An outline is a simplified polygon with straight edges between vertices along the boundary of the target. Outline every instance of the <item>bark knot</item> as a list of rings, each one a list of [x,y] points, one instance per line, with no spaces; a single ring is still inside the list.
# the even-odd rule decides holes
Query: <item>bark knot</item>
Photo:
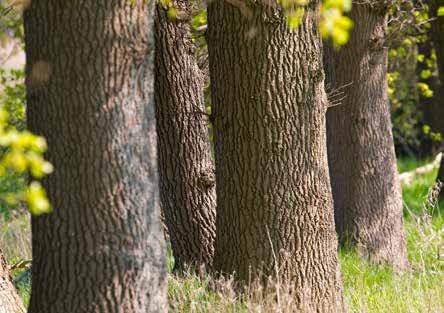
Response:
[[[199,180],[198,178],[198,180],[200,185],[208,189],[213,187],[215,184],[215,173],[214,168],[209,167],[204,169],[200,172]]]

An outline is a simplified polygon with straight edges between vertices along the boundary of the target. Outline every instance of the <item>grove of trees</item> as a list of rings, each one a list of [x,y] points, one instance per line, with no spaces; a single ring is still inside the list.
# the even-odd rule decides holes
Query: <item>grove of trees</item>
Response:
[[[233,281],[238,294],[255,285],[273,292],[282,285],[289,286],[293,312],[348,312],[338,251],[350,249],[367,262],[399,272],[409,270],[401,186],[397,165],[397,154],[416,153],[429,156],[442,150],[441,133],[444,129],[444,102],[444,0],[417,2],[370,0],[356,3],[346,0],[213,0],[207,3],[190,0],[125,0],[65,1],[37,0],[21,2],[24,17],[5,23],[25,45],[26,126],[18,127],[2,110],[11,111],[15,104],[0,105],[0,175],[20,174],[23,180],[21,191],[0,193],[0,199],[11,205],[24,202],[32,214],[32,284],[28,313],[139,313],[168,311],[167,248],[174,258],[173,276],[190,272]],[[410,67],[416,90],[401,90],[416,102],[407,115],[405,107],[395,109],[393,85],[401,86],[388,63],[390,57],[405,63],[400,53],[412,53],[418,64]],[[20,313],[26,311],[15,289],[0,243],[0,313]],[[396,121],[418,113],[413,142],[397,142]],[[0,18],[6,18],[16,4],[0,7]],[[437,179],[444,182],[444,157]],[[400,32],[402,41],[389,41]],[[413,144],[417,138],[427,144]],[[6,82],[0,91],[9,91]]]

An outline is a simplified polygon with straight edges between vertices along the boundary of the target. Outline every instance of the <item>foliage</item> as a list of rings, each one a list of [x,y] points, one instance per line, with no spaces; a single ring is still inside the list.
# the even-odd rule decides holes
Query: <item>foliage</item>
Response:
[[[0,111],[0,147],[3,149],[0,157],[0,177],[6,176],[13,177],[17,175],[29,173],[33,179],[38,179],[52,172],[52,165],[43,159],[43,155],[47,147],[44,139],[27,131],[19,131],[15,128],[8,125],[9,116],[6,110],[3,107]],[[32,180],[30,184],[23,190],[8,191],[0,195],[0,196],[7,204],[15,204],[20,200],[26,201],[31,212],[36,215],[45,213],[49,211],[50,207],[43,188],[36,180]]]
[[[11,69],[7,70],[0,68],[0,86],[2,86],[2,106],[8,114],[8,118],[6,122],[8,127],[15,127],[17,130],[22,131],[26,129],[26,119],[25,115],[26,107],[25,109],[26,95],[25,86],[23,82],[24,80],[24,70]]]
[[[0,47],[6,43],[12,38],[16,38],[23,41],[24,35],[24,29],[21,20],[21,13],[24,7],[29,4],[30,0],[8,0],[0,2]]]
[[[389,52],[389,72],[387,76],[388,84],[388,94],[391,106],[393,130],[393,136],[397,150],[411,155],[415,155],[419,149],[421,136],[422,136],[420,123],[422,116],[418,103],[418,97],[416,69],[416,47],[409,42],[404,42],[398,47],[392,48]]]
[[[321,12],[320,33],[324,39],[330,39],[335,47],[343,45],[348,41],[349,33],[354,23],[345,14],[351,10],[352,0],[323,0],[321,7]],[[272,7],[279,5],[282,7],[290,29],[296,29],[301,23],[305,14],[305,7],[309,4],[309,0],[262,0],[263,3]],[[179,11],[174,5],[173,0],[157,0],[167,11],[168,17],[173,20],[178,19],[183,19],[184,12]],[[241,11],[246,16],[250,15],[248,5],[240,1],[229,1],[233,5],[237,5]],[[198,3],[194,5],[201,9],[196,11],[194,16],[199,16],[199,21],[204,23],[202,12],[206,10],[203,5]]]
[[[421,107],[422,99],[434,98],[434,93],[430,84],[437,77],[436,56],[432,48],[425,48],[430,46],[429,40],[430,22],[428,6],[422,1],[396,0],[390,11],[389,34],[389,46],[388,93],[392,110],[393,133],[398,154],[418,155],[421,141],[428,140],[438,142],[442,140],[441,134],[434,132],[423,116],[424,107]],[[426,55],[423,50],[431,50]]]
[[[327,39],[331,39],[334,47],[338,47],[344,45],[348,41],[349,37],[349,33],[353,25],[353,21],[344,14],[350,11],[352,6],[352,0],[324,0],[322,4],[321,11],[321,18],[320,31],[322,36]]]

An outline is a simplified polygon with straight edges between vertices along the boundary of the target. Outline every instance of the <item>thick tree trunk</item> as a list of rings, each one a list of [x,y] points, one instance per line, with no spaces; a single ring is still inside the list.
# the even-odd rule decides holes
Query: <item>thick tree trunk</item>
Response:
[[[194,45],[191,36],[191,28],[189,20],[169,19],[166,11],[159,3],[156,14],[156,81],[155,86],[160,178],[160,190],[161,202],[172,246],[176,269],[184,269],[187,265],[208,267],[212,265],[215,235],[215,209],[216,203],[214,169],[208,131],[208,119],[206,115],[203,94],[204,80],[196,61]],[[191,14],[192,4],[187,0],[179,0],[172,3],[180,14]]]
[[[155,199],[158,195],[157,176],[154,97],[153,93],[154,69],[153,2],[141,0],[55,1],[32,1],[24,16],[26,34],[28,123],[30,130],[47,138],[49,149],[46,157],[55,165],[55,173],[45,179],[44,184],[54,208],[54,213],[32,219],[33,250],[32,289],[29,313],[118,313],[163,312],[167,311],[164,241],[161,231],[159,213],[155,205]]]
[[[208,20],[208,40],[212,94],[215,118],[215,142],[217,190],[217,219],[214,267],[217,272],[235,274],[235,279],[241,283],[268,276],[278,277],[288,283],[294,284],[297,305],[302,312],[343,312],[343,307],[330,184],[327,163],[325,123],[325,113],[327,108],[321,52],[322,48],[317,26],[319,19],[319,2],[313,1],[309,6],[302,25],[294,31],[289,30],[282,12],[278,7],[259,3],[237,7],[224,0],[216,0],[209,3]]]
[[[407,266],[406,247],[403,225],[402,202],[392,135],[389,104],[387,94],[387,51],[384,45],[387,23],[385,9],[362,4],[355,4],[350,14],[355,24],[348,44],[339,51],[333,52],[328,56],[332,89],[344,88],[345,98],[340,105],[330,108],[327,113],[329,162],[335,208],[336,227],[342,244],[356,247],[360,253],[376,263],[389,263],[399,270]]]
[[[21,300],[12,282],[8,267],[5,258],[1,249],[0,250],[0,313],[24,313],[25,311]]]

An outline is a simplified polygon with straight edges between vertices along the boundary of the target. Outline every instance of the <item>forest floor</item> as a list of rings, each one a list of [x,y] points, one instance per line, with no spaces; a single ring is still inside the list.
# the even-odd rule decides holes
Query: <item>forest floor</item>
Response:
[[[350,312],[387,313],[417,312],[422,313],[444,313],[444,204],[436,204],[433,200],[433,188],[437,170],[417,176],[410,184],[403,185],[405,227],[408,245],[410,268],[403,273],[395,273],[389,268],[374,266],[359,258],[351,251],[340,251],[340,257],[344,283],[346,301]],[[168,293],[171,312],[290,312],[292,301],[285,286],[279,286],[277,295],[264,296],[260,289],[254,288],[242,296],[237,296],[229,281],[216,282],[209,276],[201,278],[190,273],[180,277],[170,274]],[[29,218],[25,214],[13,216],[8,222],[0,221],[0,244],[11,264],[31,258],[31,250]],[[26,277],[18,282],[19,291],[25,303],[29,302],[30,280]],[[400,160],[399,165],[400,172],[410,171],[425,163],[412,160]],[[13,272],[15,278],[23,276],[23,269],[18,269]],[[169,252],[168,268],[171,269],[173,261]]]

